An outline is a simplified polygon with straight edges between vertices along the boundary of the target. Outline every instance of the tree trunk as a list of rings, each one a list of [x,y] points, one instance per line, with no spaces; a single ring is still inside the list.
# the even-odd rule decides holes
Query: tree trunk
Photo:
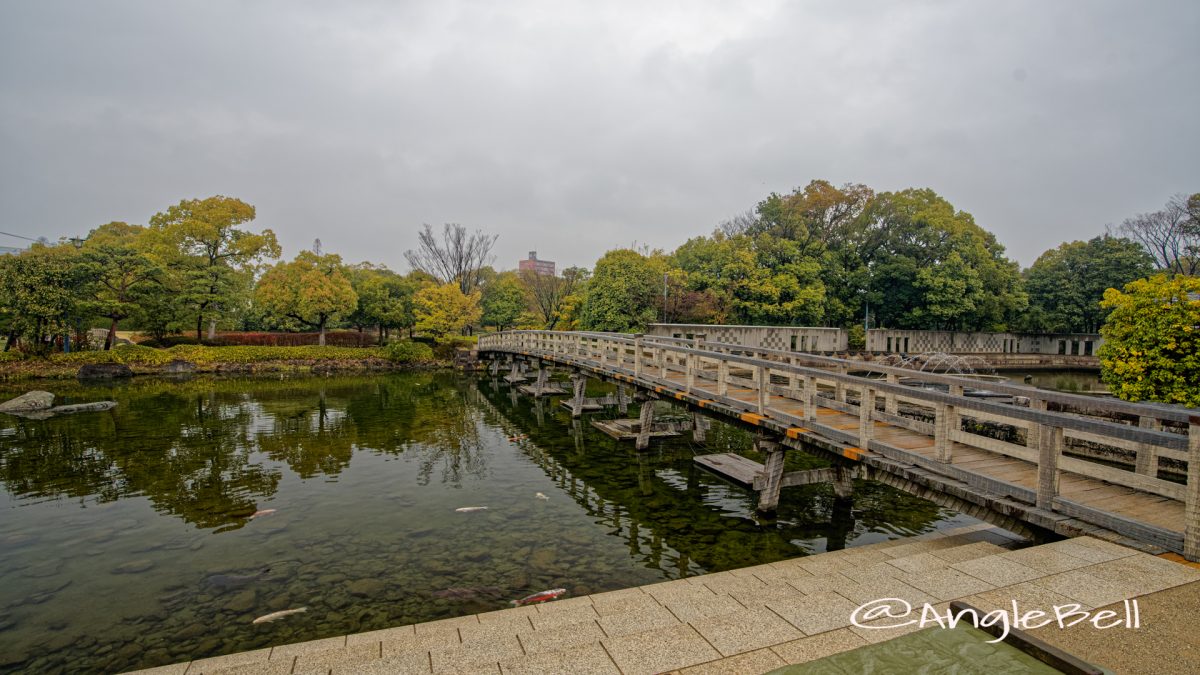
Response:
[[[6,341],[5,346],[3,351],[8,352],[16,344],[18,339],[16,330],[11,330],[8,335]]]
[[[115,335],[117,328],[118,321],[114,318],[112,318],[109,330],[106,336],[104,351],[111,350],[115,343]]]
[[[381,347],[384,343],[384,329],[381,323],[377,328],[378,332],[378,343]]]
[[[319,329],[319,340],[318,345],[323,347],[326,343],[326,320],[323,316],[320,320]]]
[[[203,319],[203,315],[198,313],[196,324],[196,338],[197,342],[202,341]]]

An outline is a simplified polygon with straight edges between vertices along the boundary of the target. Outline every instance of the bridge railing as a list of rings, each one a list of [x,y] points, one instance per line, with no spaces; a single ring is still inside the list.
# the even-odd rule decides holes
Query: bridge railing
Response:
[[[1190,558],[1200,557],[1200,411],[1176,406],[1109,401],[1000,383],[982,383],[973,379],[814,355],[677,338],[592,332],[512,331],[481,336],[479,350],[516,352],[574,362],[691,393],[701,390],[706,397],[789,424],[816,423],[818,405],[858,416],[857,434],[828,429],[830,435],[857,444],[858,448],[896,454],[894,449],[873,439],[876,420],[931,436],[936,463],[952,465],[955,443],[1027,461],[1037,466],[1037,490],[1002,484],[1001,490],[1044,509],[1094,521],[1105,515],[1060,497],[1060,474],[1066,472],[1185,502],[1184,547]],[[1136,454],[1135,471],[1064,455],[1064,440],[1069,438]],[[1004,440],[963,429],[962,418],[1008,426],[1023,433],[1024,443]],[[1028,408],[964,395],[965,388],[980,388],[1027,398]],[[1160,457],[1188,465],[1186,484],[1158,478]],[[901,379],[940,387],[936,389],[899,383]],[[791,406],[792,413],[771,404],[785,401]],[[1114,417],[1136,422],[1120,423]]]

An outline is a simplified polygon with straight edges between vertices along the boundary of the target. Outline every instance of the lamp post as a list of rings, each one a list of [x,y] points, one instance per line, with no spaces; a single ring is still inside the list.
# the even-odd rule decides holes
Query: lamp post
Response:
[[[70,353],[71,349],[71,340],[70,329],[69,327],[64,336],[64,340],[63,344],[64,348],[64,353]],[[76,250],[81,250],[86,238],[72,237],[67,240],[73,245]]]

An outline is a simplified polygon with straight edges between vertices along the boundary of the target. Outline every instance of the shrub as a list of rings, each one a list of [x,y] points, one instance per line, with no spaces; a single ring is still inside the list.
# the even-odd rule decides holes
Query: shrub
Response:
[[[848,328],[848,349],[853,350],[864,350],[866,347],[866,331],[862,325],[856,324]]]
[[[478,336],[444,336],[436,341],[433,350],[434,355],[439,359],[444,360],[448,360],[453,359],[457,351],[461,348],[469,348],[474,347],[478,341]]]
[[[426,344],[410,341],[399,341],[389,344],[384,350],[387,358],[394,362],[401,363],[416,363],[434,361],[434,350]]]

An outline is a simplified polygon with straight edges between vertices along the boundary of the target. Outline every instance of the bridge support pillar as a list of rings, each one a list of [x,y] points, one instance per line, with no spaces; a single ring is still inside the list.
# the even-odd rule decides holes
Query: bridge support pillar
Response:
[[[491,376],[495,378],[498,374],[499,366],[499,358],[491,358],[489,365],[489,371]]]
[[[514,382],[520,375],[520,362],[514,359],[511,365],[510,377]]]
[[[649,447],[650,437],[654,419],[654,399],[647,399],[642,405],[639,416],[639,426],[638,433],[635,440],[635,450],[643,450]]]
[[[537,375],[535,387],[534,386],[535,397],[539,397],[542,395],[548,376],[548,368],[542,364],[540,362],[537,367]]]
[[[785,447],[776,442],[760,439],[755,442],[757,450],[766,455],[763,472],[764,478],[764,486],[759,495],[759,502],[756,509],[760,513],[772,513],[778,508],[784,465]]]
[[[579,418],[583,412],[584,398],[587,380],[587,376],[579,373],[571,375],[571,378],[573,395],[572,400],[572,417]]]
[[[697,443],[706,443],[706,434],[708,427],[708,420],[698,412],[693,412],[693,441]]]
[[[869,445],[874,433],[873,417],[875,412],[875,392],[873,388],[864,385],[860,390],[858,443],[861,449],[865,451],[869,449]]]
[[[935,406],[934,437],[935,458],[939,462],[947,464],[952,463],[952,452],[953,444],[949,433],[950,427],[949,422],[952,406],[938,402]]]
[[[624,384],[618,384],[617,393],[617,404],[619,413],[623,415],[628,412],[628,403],[629,399],[626,393],[626,388]]]
[[[1188,471],[1185,501],[1184,555],[1187,559],[1195,562],[1200,561],[1200,415],[1190,417],[1189,434]]]
[[[804,404],[805,418],[810,421],[816,419],[816,377],[809,375],[804,375],[804,382],[803,398]]]
[[[836,500],[852,500],[853,494],[853,469],[847,466],[837,465],[835,468],[835,478],[833,482],[834,495]]]
[[[1053,499],[1058,495],[1060,474],[1058,464],[1063,444],[1063,428],[1043,425],[1035,425],[1030,432],[1036,429],[1039,441],[1038,474],[1036,505],[1039,509],[1053,511]]]

